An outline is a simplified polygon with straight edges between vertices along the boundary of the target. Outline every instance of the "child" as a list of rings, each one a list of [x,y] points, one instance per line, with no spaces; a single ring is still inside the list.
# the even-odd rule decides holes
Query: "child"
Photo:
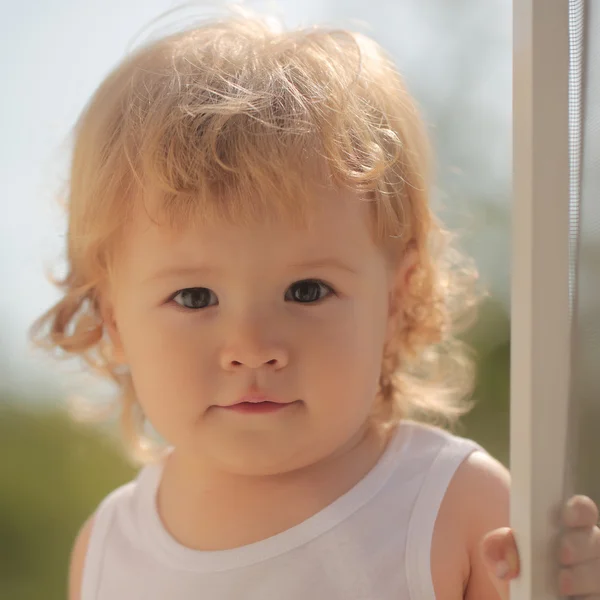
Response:
[[[109,495],[82,529],[73,549],[70,579],[71,600],[238,599],[507,599],[509,580],[518,574],[516,547],[508,523],[508,471],[476,444],[423,421],[450,423],[464,412],[473,372],[467,354],[453,335],[474,307],[474,271],[448,244],[449,237],[428,207],[430,180],[427,142],[417,111],[393,65],[377,44],[360,34],[320,29],[282,33],[251,17],[240,16],[204,24],[151,43],[126,59],[101,85],[77,125],[69,191],[68,274],[62,283],[63,299],[38,322],[53,346],[82,357],[120,386],[123,431],[132,450],[144,449],[143,423],[150,423],[168,445],[142,468],[137,478]],[[595,504],[577,496],[569,506],[560,586],[569,594],[600,594],[600,535]]]

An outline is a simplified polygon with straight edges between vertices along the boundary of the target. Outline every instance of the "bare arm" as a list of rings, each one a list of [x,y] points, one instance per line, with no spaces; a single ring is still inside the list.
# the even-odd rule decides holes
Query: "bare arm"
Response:
[[[475,453],[470,467],[471,471],[470,484],[467,484],[467,492],[470,497],[469,503],[472,516],[469,531],[468,545],[471,558],[471,572],[465,596],[465,600],[497,600],[509,597],[509,586],[508,582],[493,580],[484,562],[481,550],[481,543],[485,535],[491,531],[500,528],[509,526],[510,516],[510,475],[506,468],[500,463],[489,456],[482,453]]]
[[[481,541],[488,532],[509,525],[509,500],[510,478],[507,469],[493,458],[481,452],[475,452],[467,458],[457,471],[451,482],[443,501],[434,530],[432,545],[432,575],[437,600],[500,600],[501,596],[487,570],[480,552]],[[508,597],[508,584],[500,582],[503,587],[504,598]]]
[[[75,541],[73,547],[70,560],[69,577],[69,594],[68,596],[69,600],[80,600],[81,596],[81,592],[83,569],[93,523],[93,515],[84,524],[81,528]]]

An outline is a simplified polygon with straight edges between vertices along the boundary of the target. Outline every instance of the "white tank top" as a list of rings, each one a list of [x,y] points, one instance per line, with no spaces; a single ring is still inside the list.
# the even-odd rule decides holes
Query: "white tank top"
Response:
[[[483,449],[473,441],[451,435],[443,430],[405,421],[398,428],[376,465],[349,491],[305,521],[275,536],[238,548],[219,551],[199,551],[186,548],[175,541],[163,526],[156,508],[156,493],[161,475],[162,463],[145,466],[135,480],[117,489],[104,499],[97,511],[85,561],[81,600],[435,600],[430,564],[431,543],[435,520],[447,488],[457,468],[470,453]]]

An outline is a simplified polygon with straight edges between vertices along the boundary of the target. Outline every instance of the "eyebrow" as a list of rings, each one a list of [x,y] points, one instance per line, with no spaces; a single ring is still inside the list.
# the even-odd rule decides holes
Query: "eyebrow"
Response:
[[[353,274],[357,274],[357,270],[351,267],[343,261],[336,258],[326,258],[290,265],[294,268],[301,269],[306,269],[313,268],[311,269],[328,268],[336,268]]]
[[[147,282],[169,277],[173,277],[195,275],[207,275],[217,273],[219,269],[204,265],[196,265],[183,267],[179,266],[167,266],[157,271],[144,280]],[[344,262],[336,258],[326,258],[305,262],[293,264],[289,266],[294,269],[311,269],[334,268],[354,274],[358,274],[357,270],[351,267]]]
[[[169,277],[173,277],[195,275],[201,274],[202,275],[206,275],[215,272],[215,269],[207,266],[198,265],[196,266],[183,267],[177,266],[168,266],[160,269],[148,277],[144,279],[144,282],[148,282]]]

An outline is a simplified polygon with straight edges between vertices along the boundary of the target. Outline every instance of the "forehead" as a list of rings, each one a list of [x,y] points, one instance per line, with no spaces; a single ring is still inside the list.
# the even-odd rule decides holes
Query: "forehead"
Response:
[[[170,227],[163,222],[153,218],[153,211],[139,207],[134,213],[131,225],[126,235],[124,248],[133,260],[145,258],[147,262],[161,263],[165,260],[234,260],[241,264],[250,260],[292,259],[298,255],[320,258],[323,253],[359,259],[379,252],[372,234],[371,220],[372,204],[351,193],[336,192],[332,190],[323,190],[306,205],[299,220],[296,215],[276,211],[259,214],[255,219],[227,217],[191,220],[188,226]]]

